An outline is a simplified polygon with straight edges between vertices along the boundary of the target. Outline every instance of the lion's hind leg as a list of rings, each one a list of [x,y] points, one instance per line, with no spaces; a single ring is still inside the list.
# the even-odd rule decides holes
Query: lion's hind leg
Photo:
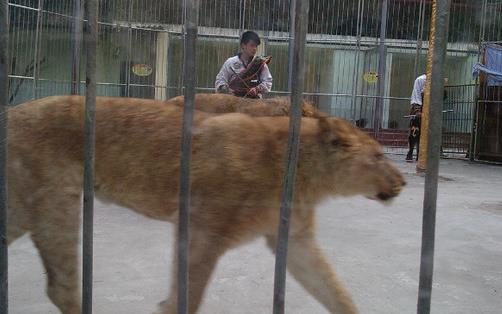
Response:
[[[18,216],[20,213],[20,205],[9,198],[9,205],[7,209],[7,244],[9,245],[16,240],[22,236],[28,231],[21,226],[23,225]]]
[[[76,193],[68,193],[66,191],[59,193],[49,192],[44,199],[37,202],[35,219],[36,221],[31,231],[31,236],[39,252],[48,275],[47,284],[47,293],[52,302],[65,314],[80,314],[79,269],[78,249],[80,217],[80,192]]]

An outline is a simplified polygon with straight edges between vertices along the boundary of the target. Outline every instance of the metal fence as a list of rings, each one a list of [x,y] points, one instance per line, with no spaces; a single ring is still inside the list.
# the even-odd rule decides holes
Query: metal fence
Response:
[[[471,146],[474,153],[471,159],[476,159],[488,161],[494,161],[500,163],[502,159],[502,88],[498,82],[493,82],[491,78],[482,74],[480,77],[480,84],[478,88],[478,98],[475,111],[476,117],[475,134],[475,138]],[[497,61],[502,63],[502,58],[499,56]]]
[[[414,78],[423,72],[431,1],[421,0],[380,1],[376,0],[317,1],[311,1],[305,47],[305,91],[323,111],[349,119],[378,133],[383,129],[405,130],[407,123],[401,118],[408,110],[408,97]],[[182,1],[127,0],[101,1],[99,12],[98,44],[95,55],[97,59],[97,94],[164,99],[181,93],[183,80],[185,22]],[[65,94],[84,89],[81,73],[86,55],[80,55],[81,47],[89,42],[76,43],[74,33],[83,22],[79,13],[80,1],[12,0],[9,4],[10,38],[9,103],[14,105],[25,100],[55,94]],[[257,29],[264,39],[263,54],[271,54],[275,57],[271,68],[274,79],[274,94],[288,94],[288,42],[290,38],[289,1],[248,1],[214,0],[201,3],[200,13],[196,79],[198,91],[210,91],[218,68],[226,58],[236,52],[239,34],[245,29]],[[502,5],[500,1],[478,1],[456,0],[452,3],[446,62],[446,71],[456,95],[450,103],[466,116],[445,124],[446,131],[457,135],[466,130],[470,117],[462,105],[474,94],[462,91],[471,81],[470,68],[478,58],[479,45],[485,41],[495,41],[501,37]],[[437,95],[440,78],[436,73],[434,77]],[[444,149],[450,149],[450,142],[443,142]],[[442,14],[448,1],[438,1],[443,4]],[[435,203],[435,194],[428,200]],[[435,183],[437,189],[437,168]]]
[[[294,35],[289,37],[289,47],[294,39],[294,48],[290,50],[289,57],[291,61],[288,69],[291,97],[290,120],[286,163],[285,167],[281,200],[280,217],[276,254],[276,274],[274,292],[274,313],[279,314],[284,313],[286,262],[290,213],[293,196],[293,187],[299,151],[299,134],[301,119],[301,111],[300,106],[304,83],[304,55],[308,16],[308,2],[291,1],[291,14],[295,16]],[[182,82],[185,99],[183,118],[180,169],[179,215],[178,226],[178,257],[177,314],[188,313],[188,212],[190,205],[190,176],[191,128],[196,76],[196,44],[199,0],[190,0],[183,3],[185,22],[183,32],[183,75]],[[98,32],[97,14],[98,10],[97,0],[85,1],[85,42],[86,48],[85,84],[86,91],[85,98],[83,205],[83,243],[82,314],[92,314],[93,234],[94,162],[95,130],[94,121],[96,98],[96,80]],[[2,112],[0,161],[2,178],[0,199],[1,203],[0,246],[2,254],[0,273],[0,309],[2,314],[8,313],[7,243],[6,216],[7,209],[5,173],[6,118],[7,92],[2,88],[0,103]],[[8,56],[7,49],[9,36],[4,32],[5,40],[0,47],[1,82],[3,87],[8,86],[7,67]],[[82,28],[76,25],[81,22],[80,2],[76,0],[74,26],[73,36]],[[77,77],[79,70],[75,65],[78,47],[73,37],[72,78]],[[37,65],[33,69],[33,90],[37,97]],[[39,1],[38,5],[37,30],[41,20],[40,13],[45,2]],[[78,91],[74,84],[80,85],[80,79],[70,81],[72,93]],[[7,2],[3,1],[0,10],[2,18],[7,12]],[[125,89],[128,95],[133,86],[126,84]],[[7,29],[7,22],[0,29]]]
[[[442,153],[454,156],[468,158],[469,149],[471,142],[471,136],[473,128],[476,96],[475,97],[477,85],[473,84],[461,85],[447,86],[446,91],[446,98],[444,102],[443,113],[443,120],[442,124],[443,128],[442,137]]]
[[[383,135],[407,128],[406,114],[414,78],[424,73],[431,5],[430,0],[402,0],[388,1],[387,10],[382,10],[382,0],[343,0],[339,1],[311,0],[306,48],[306,95],[314,100],[322,111],[354,121],[358,121],[371,130],[383,130]],[[182,0],[102,0],[99,9],[98,94],[163,99],[181,94],[183,51],[183,23]],[[78,78],[81,93],[84,86],[79,71],[85,62],[85,55],[80,55],[81,43],[74,44],[73,30],[80,22],[76,15],[75,5],[81,1],[27,0],[11,0],[9,4],[11,45],[10,98],[11,104],[48,95],[68,93],[72,91],[72,79]],[[197,49],[197,92],[212,92],[215,76],[224,60],[237,52],[239,35],[246,29],[255,30],[263,37],[260,54],[271,54],[273,58],[270,68],[274,79],[272,95],[287,93],[288,77],[287,44],[289,27],[289,0],[255,1],[212,0],[201,2]],[[446,64],[446,75],[452,85],[472,84],[471,69],[477,60],[481,42],[501,40],[502,2],[491,0],[476,1],[452,0]]]
[[[502,158],[502,100],[492,101],[482,100],[478,102],[478,108],[477,113],[479,122],[476,131],[476,138],[473,144],[475,153],[476,154],[472,157],[478,160],[482,160],[500,163]]]
[[[311,1],[306,50],[306,96],[312,99],[322,111],[351,120],[375,135],[389,152],[402,152],[406,142],[408,101],[414,78],[424,72],[431,2],[424,0],[390,1],[384,17],[381,0],[335,1]],[[98,73],[98,95],[121,96],[164,99],[181,94],[183,45],[181,0],[149,1],[127,0],[101,1],[99,23]],[[83,45],[75,37],[75,30],[81,23],[76,8],[81,1],[13,0],[9,3],[11,44],[10,103],[15,104],[30,99],[85,90],[80,71],[85,62],[85,56],[79,54]],[[212,93],[215,76],[224,60],[238,51],[238,38],[244,29],[254,29],[263,37],[262,54],[270,54],[274,57],[270,67],[274,80],[272,95],[287,94],[287,43],[289,28],[288,1],[227,1],[204,1],[200,7],[199,34],[197,60],[198,66],[196,91]],[[466,1],[454,0],[452,4],[446,71],[452,85],[472,84],[470,69],[478,59],[480,42],[499,40],[502,36],[501,30],[495,26],[502,21],[502,4],[497,1]],[[454,140],[447,140],[452,151],[461,151],[464,147],[452,147]],[[468,102],[473,99],[466,98],[458,101]],[[450,129],[456,129],[450,121]]]

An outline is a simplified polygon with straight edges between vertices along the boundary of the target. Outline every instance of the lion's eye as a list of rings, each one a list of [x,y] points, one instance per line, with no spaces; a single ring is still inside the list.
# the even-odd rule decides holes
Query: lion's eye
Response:
[[[379,161],[383,159],[384,158],[384,154],[383,153],[379,153],[374,156],[375,160]]]
[[[343,141],[338,139],[333,139],[331,142],[332,146],[335,147],[341,147],[346,148],[351,147],[351,143],[350,145],[347,141]]]

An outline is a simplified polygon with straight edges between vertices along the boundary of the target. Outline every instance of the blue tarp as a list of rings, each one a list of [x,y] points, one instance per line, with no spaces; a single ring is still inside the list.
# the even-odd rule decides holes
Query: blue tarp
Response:
[[[488,44],[484,46],[485,54],[485,64],[478,63],[474,65],[473,70],[473,76],[476,77],[480,74],[481,71],[487,74],[487,86],[502,86],[502,46],[493,44]]]

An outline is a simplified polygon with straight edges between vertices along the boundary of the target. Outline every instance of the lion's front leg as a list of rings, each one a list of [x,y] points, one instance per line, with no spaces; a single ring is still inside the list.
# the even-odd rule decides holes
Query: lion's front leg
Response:
[[[345,314],[353,314],[358,313],[357,309],[350,296],[343,286],[330,266],[316,241],[313,234],[310,231],[309,234],[305,234],[290,236],[288,250],[287,268],[295,278],[305,289],[328,309],[330,313]],[[275,251],[276,245],[276,237],[268,236],[267,243],[272,250]]]

